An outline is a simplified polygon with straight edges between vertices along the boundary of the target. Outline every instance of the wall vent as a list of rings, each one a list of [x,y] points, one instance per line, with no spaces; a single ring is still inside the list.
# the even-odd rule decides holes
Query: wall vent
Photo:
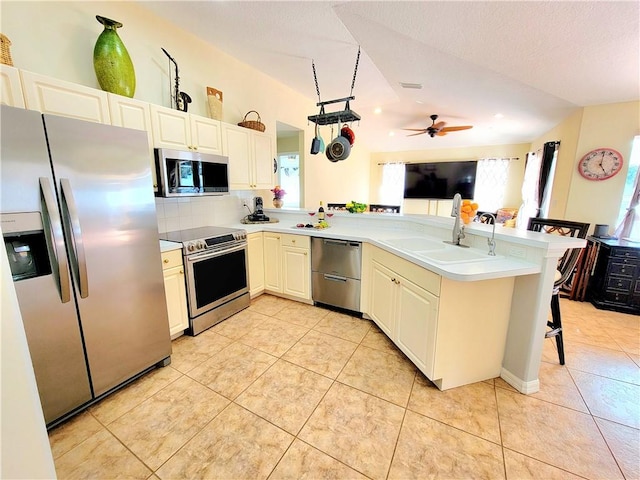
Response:
[[[407,89],[422,89],[422,84],[416,83],[400,82],[401,87]]]

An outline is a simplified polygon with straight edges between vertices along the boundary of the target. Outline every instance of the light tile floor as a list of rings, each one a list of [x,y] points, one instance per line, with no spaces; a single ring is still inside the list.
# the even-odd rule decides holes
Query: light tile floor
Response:
[[[567,365],[559,366],[553,339],[546,340],[540,374],[541,392],[522,396],[500,378],[440,392],[420,373],[372,322],[263,294],[250,307],[196,337],[183,336],[173,342],[172,365],[154,371],[50,432],[50,440],[59,478],[245,479],[417,479],[432,478],[551,479],[588,478],[595,479],[640,478],[640,317],[598,310],[589,304],[562,300]]]

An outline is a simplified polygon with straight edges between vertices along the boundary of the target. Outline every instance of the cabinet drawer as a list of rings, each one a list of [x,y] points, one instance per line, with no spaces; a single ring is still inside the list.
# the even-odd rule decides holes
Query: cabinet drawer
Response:
[[[310,237],[303,235],[298,235],[282,234],[280,239],[281,243],[281,246],[289,246],[310,249]]]
[[[171,250],[173,251],[162,252],[162,262],[163,270],[183,265],[182,258],[182,254],[181,250]]]
[[[636,259],[640,258],[640,250],[635,249],[616,248],[612,249],[611,257],[619,258],[623,258]]]
[[[630,292],[632,285],[632,279],[627,277],[609,276],[605,287],[607,291],[612,291],[610,290],[625,292]]]
[[[608,302],[620,304],[627,304],[630,298],[630,294],[621,292],[610,291],[606,291],[603,295],[604,300]]]
[[[622,262],[617,260],[611,262],[608,273],[611,275],[624,276],[632,277],[636,275],[637,265],[633,262],[629,260],[623,260]]]

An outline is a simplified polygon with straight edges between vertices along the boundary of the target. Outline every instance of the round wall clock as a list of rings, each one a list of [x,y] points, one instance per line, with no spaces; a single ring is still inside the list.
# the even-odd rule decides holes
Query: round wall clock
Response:
[[[623,164],[623,157],[619,152],[611,148],[599,148],[591,151],[582,157],[578,165],[579,172],[585,178],[589,180],[604,180],[612,177],[618,173],[622,168]]]

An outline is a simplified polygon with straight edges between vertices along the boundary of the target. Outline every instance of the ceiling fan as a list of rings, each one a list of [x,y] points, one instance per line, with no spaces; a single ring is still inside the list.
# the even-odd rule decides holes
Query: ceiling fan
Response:
[[[439,136],[443,136],[450,132],[455,131],[465,130],[473,128],[472,126],[457,126],[445,127],[446,122],[441,121],[436,123],[438,115],[434,114],[430,116],[432,121],[432,125],[426,128],[422,129],[403,129],[406,130],[419,132],[407,136],[412,136],[419,135],[427,133],[430,137]]]

